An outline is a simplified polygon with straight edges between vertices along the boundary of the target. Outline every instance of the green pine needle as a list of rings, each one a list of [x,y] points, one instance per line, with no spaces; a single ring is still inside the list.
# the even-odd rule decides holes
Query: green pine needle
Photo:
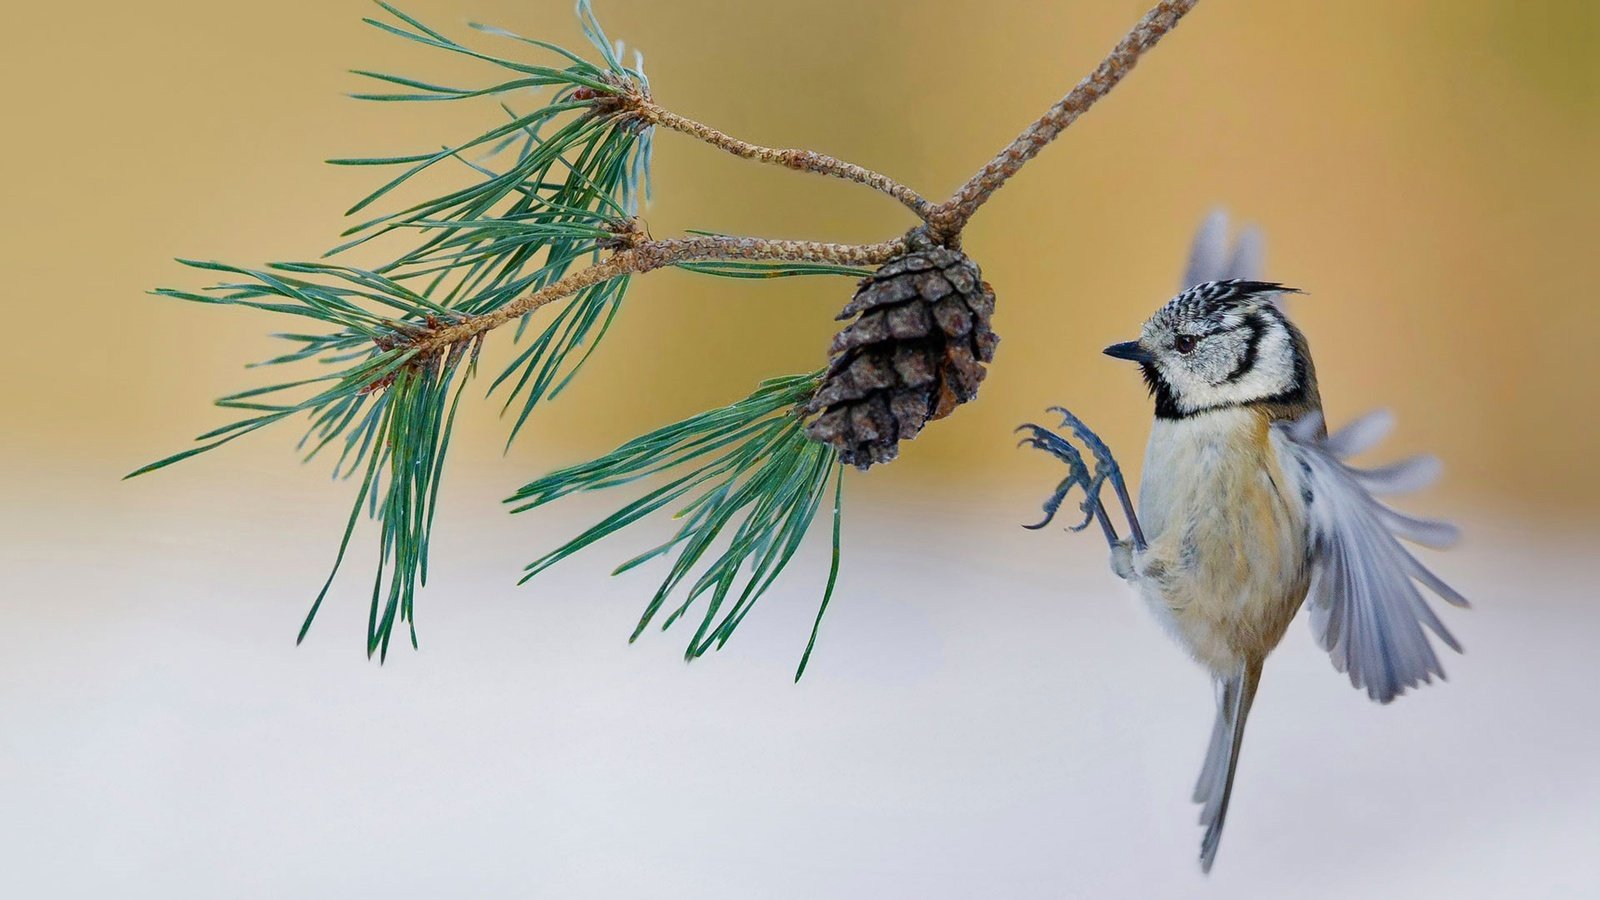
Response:
[[[522,400],[521,407],[507,440],[508,447],[518,434],[537,404],[543,399],[555,397],[577,374],[609,329],[621,307],[630,279],[625,275],[584,289],[565,305],[538,337],[531,341],[492,384],[489,392],[516,376],[501,412],[507,411],[520,396]],[[570,364],[566,363],[586,342],[590,348]]]
[[[214,262],[180,261],[227,279],[204,291],[161,289],[155,294],[200,303],[243,307],[317,323],[323,330],[294,327],[276,335],[290,347],[256,366],[311,365],[321,372],[224,397],[217,404],[246,416],[198,437],[198,445],[142,467],[128,477],[166,467],[289,417],[306,415],[311,423],[298,448],[307,460],[337,451],[335,478],[363,473],[334,564],[299,633],[303,640],[341,565],[363,507],[379,524],[380,552],[369,617],[368,653],[385,657],[396,623],[407,622],[415,645],[414,597],[426,581],[429,538],[456,404],[475,367],[476,345],[452,347],[423,357],[409,345],[431,329],[495,310],[561,278],[573,267],[598,261],[649,194],[650,135],[622,117],[597,115],[593,97],[649,87],[637,54],[632,66],[622,64],[620,47],[604,35],[587,0],[579,0],[578,16],[601,61],[596,63],[555,45],[483,26],[477,31],[556,58],[549,65],[478,52],[380,1],[389,18],[366,20],[381,30],[414,43],[484,62],[500,73],[485,86],[453,87],[395,74],[357,72],[383,89],[358,97],[385,102],[496,99],[495,123],[479,134],[437,150],[393,156],[334,160],[339,166],[400,167],[401,171],[353,205],[352,215],[386,200],[428,168],[447,163],[466,175],[464,186],[358,222],[328,255],[349,251],[382,235],[410,241],[398,255],[369,269],[323,262],[280,263],[256,270]],[[573,299],[505,375],[515,385],[507,400],[523,402],[513,435],[537,403],[560,392],[600,342],[620,308],[629,279],[621,277],[589,288]],[[530,104],[529,112],[515,112],[510,104]]]
[[[306,413],[312,422],[299,447],[309,461],[335,442],[344,445],[333,467],[335,476],[364,472],[331,574],[316,597],[298,637],[303,640],[337,573],[363,506],[379,522],[381,538],[379,568],[369,616],[368,653],[385,657],[396,620],[413,623],[411,641],[416,642],[413,613],[415,592],[426,582],[428,541],[455,408],[472,368],[464,345],[425,359],[402,342],[407,330],[442,308],[379,275],[358,269],[312,264],[281,265],[260,272],[210,263],[194,265],[254,279],[228,283],[203,294],[163,291],[170,296],[306,316],[346,328],[326,335],[282,334],[296,349],[263,365],[310,361],[334,367],[331,373],[244,391],[219,399],[217,406],[252,414],[200,436],[201,445],[145,466],[128,477],[143,474],[216,447],[288,417]],[[373,306],[400,313],[404,319],[387,319],[369,310]]]
[[[603,457],[554,472],[524,487],[508,500],[515,512],[527,511],[576,492],[600,490],[670,473],[672,478],[526,567],[523,582],[588,546],[668,506],[678,506],[674,517],[685,521],[669,541],[621,564],[619,573],[661,556],[673,557],[672,565],[629,639],[636,639],[661,611],[669,595],[683,587],[685,599],[662,620],[663,630],[688,613],[698,598],[707,598],[698,627],[685,652],[689,660],[722,646],[795,555],[834,479],[833,566],[818,615],[817,626],[837,581],[843,472],[834,449],[807,439],[797,407],[816,391],[820,372],[768,380],[745,399],[662,428],[628,442]],[[811,655],[809,645],[796,678]]]
[[[485,86],[455,87],[388,73],[357,72],[383,88],[357,97],[383,102],[498,101],[497,122],[474,136],[433,151],[333,161],[341,166],[398,167],[400,172],[352,205],[350,214],[371,210],[432,166],[448,165],[467,176],[462,187],[358,220],[328,256],[401,240],[399,254],[371,268],[325,262],[278,263],[257,270],[215,262],[182,261],[226,280],[204,291],[161,289],[156,294],[201,303],[242,307],[316,323],[322,330],[294,327],[277,335],[289,347],[256,366],[308,366],[320,372],[221,398],[217,404],[245,416],[200,436],[196,446],[139,469],[134,476],[159,469],[293,416],[310,419],[298,449],[306,460],[331,456],[334,478],[361,476],[335,561],[300,630],[303,641],[334,581],[363,510],[378,523],[380,550],[369,611],[367,652],[385,659],[395,627],[406,622],[415,646],[414,599],[427,579],[428,545],[456,405],[475,369],[476,345],[421,357],[411,344],[436,327],[493,311],[601,259],[626,231],[648,191],[652,133],[623,116],[596,114],[595,96],[649,88],[640,59],[624,66],[620,46],[606,37],[586,0],[577,11],[599,63],[549,43],[475,24],[477,32],[555,56],[553,64],[525,62],[474,50],[381,1],[389,19],[366,21],[399,38],[485,63],[500,73]],[[526,577],[656,509],[683,500],[683,525],[673,540],[623,565],[624,570],[658,556],[672,556],[674,565],[639,623],[642,632],[676,588],[684,588],[685,602],[663,617],[665,628],[704,596],[708,606],[688,650],[692,659],[723,643],[795,554],[834,477],[834,561],[822,607],[832,592],[838,565],[840,470],[834,450],[806,440],[795,407],[814,391],[818,375],[771,380],[743,401],[646,435],[593,463],[556,473],[523,489],[515,499],[528,509],[573,491],[603,489],[676,468],[689,471],[529,567]],[[631,279],[623,275],[585,288],[565,303],[491,384],[491,392],[505,385],[504,412],[516,411],[507,441],[515,438],[537,405],[558,395],[595,351],[619,314]],[[681,264],[692,272],[740,278],[867,274],[856,268],[806,263],[730,260]]]
[[[841,556],[842,487],[843,467],[839,466],[834,478],[835,484],[832,523],[832,550],[829,574],[824,592],[806,647],[796,671],[794,678],[797,683],[805,672],[816,643],[822,620],[836,585],[840,568]]]
[[[596,63],[550,43],[475,23],[476,31],[556,54],[560,66],[534,65],[473,50],[420,23],[388,4],[379,3],[396,21],[367,20],[387,33],[430,47],[489,63],[516,76],[482,88],[446,87],[411,78],[368,72],[356,73],[408,91],[357,96],[388,101],[500,98],[506,120],[478,135],[435,152],[378,158],[334,160],[340,165],[396,165],[406,169],[352,206],[351,213],[361,212],[426,169],[445,162],[457,162],[477,179],[459,190],[357,223],[331,253],[341,253],[398,230],[417,235],[415,247],[376,270],[399,282],[421,282],[456,313],[483,315],[560,279],[576,265],[594,263],[648,195],[652,136],[627,120],[592,115],[594,104],[575,91],[613,95],[628,85],[649,89],[638,54],[632,67],[622,64],[619,47],[606,37],[587,0],[578,3],[579,22],[603,61]],[[491,385],[510,384],[504,408],[517,407],[508,442],[516,437],[538,403],[556,396],[598,346],[620,308],[629,280],[621,278],[591,287],[572,299]],[[518,113],[508,104],[544,88],[554,88],[532,112]]]

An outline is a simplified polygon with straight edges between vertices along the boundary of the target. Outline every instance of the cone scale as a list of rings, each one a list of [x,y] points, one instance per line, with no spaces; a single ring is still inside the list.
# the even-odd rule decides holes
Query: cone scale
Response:
[[[837,447],[842,461],[863,469],[897,458],[899,442],[915,437],[928,422],[941,418],[975,397],[998,340],[991,327],[995,296],[975,263],[959,251],[937,246],[911,251],[890,261],[861,281],[853,298],[836,318],[852,321],[837,333],[830,348],[830,362],[818,389],[802,411],[810,417],[806,433],[813,440]]]

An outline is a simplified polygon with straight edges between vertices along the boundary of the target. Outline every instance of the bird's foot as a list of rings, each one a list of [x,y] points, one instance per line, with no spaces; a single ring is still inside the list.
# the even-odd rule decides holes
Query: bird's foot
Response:
[[[1082,522],[1069,526],[1070,530],[1081,531],[1089,525],[1099,508],[1099,492],[1109,475],[1096,454],[1096,468],[1091,472],[1082,453],[1065,438],[1041,425],[1028,422],[1016,430],[1029,434],[1018,444],[1043,450],[1068,465],[1068,472],[1042,506],[1046,516],[1039,522],[1025,527],[1032,529],[1041,529],[1053,520],[1064,500],[1074,487],[1082,488],[1085,496],[1079,508],[1086,514]]]
[[[1085,515],[1083,521],[1069,528],[1079,532],[1097,517],[1114,551],[1119,540],[1099,498],[1100,488],[1109,482],[1120,499],[1133,534],[1133,549],[1144,549],[1145,543],[1120,467],[1105,442],[1072,413],[1062,407],[1051,407],[1049,411],[1062,415],[1062,428],[1068,429],[1095,459],[1092,472],[1082,453],[1064,437],[1040,425],[1029,423],[1016,429],[1029,433],[1019,444],[1044,450],[1067,464],[1069,472],[1042,506],[1046,516],[1038,523],[1027,527],[1035,529],[1042,528],[1052,520],[1067,495],[1074,486],[1083,488],[1085,498],[1080,507]]]

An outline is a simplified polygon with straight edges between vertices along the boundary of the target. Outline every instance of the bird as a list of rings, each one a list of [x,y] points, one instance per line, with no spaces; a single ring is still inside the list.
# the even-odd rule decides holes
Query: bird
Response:
[[[1164,628],[1214,680],[1216,716],[1192,799],[1201,806],[1200,869],[1209,874],[1218,850],[1237,770],[1244,731],[1268,655],[1278,646],[1300,608],[1305,605],[1316,638],[1353,685],[1381,704],[1445,674],[1427,632],[1458,653],[1462,647],[1429,606],[1424,591],[1460,608],[1467,599],[1416,559],[1400,540],[1443,549],[1456,543],[1460,531],[1446,522],[1409,517],[1382,503],[1376,496],[1419,489],[1435,481],[1442,467],[1435,456],[1418,456],[1374,469],[1356,469],[1346,461],[1382,441],[1394,419],[1381,410],[1329,434],[1308,339],[1287,315],[1284,301],[1299,290],[1257,278],[1263,247],[1259,232],[1247,230],[1229,253],[1225,211],[1206,218],[1193,242],[1180,291],[1145,321],[1137,338],[1105,347],[1105,355],[1138,365],[1155,408],[1135,510],[1123,474],[1108,446],[1070,410],[1052,407],[1062,418],[1061,432],[1028,422],[1022,444],[1046,451],[1068,465],[1068,473],[1044,504],[1046,526],[1074,487],[1083,491],[1081,531],[1097,520],[1111,549],[1111,570],[1134,588]],[[1100,495],[1108,487],[1116,497],[1131,534],[1121,538]]]

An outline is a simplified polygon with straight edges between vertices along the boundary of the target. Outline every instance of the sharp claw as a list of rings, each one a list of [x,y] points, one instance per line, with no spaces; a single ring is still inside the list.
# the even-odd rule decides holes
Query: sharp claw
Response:
[[[1042,528],[1052,520],[1068,492],[1075,486],[1083,488],[1086,497],[1079,507],[1084,513],[1084,521],[1067,527],[1073,531],[1084,531],[1093,520],[1099,504],[1099,489],[1110,480],[1121,496],[1125,490],[1120,469],[1107,445],[1077,417],[1064,407],[1053,406],[1046,410],[1062,416],[1062,428],[1070,430],[1089,451],[1095,461],[1094,471],[1090,472],[1082,453],[1062,436],[1033,423],[1023,424],[1016,431],[1027,431],[1031,434],[1020,442],[1018,446],[1030,446],[1048,452],[1069,465],[1069,473],[1044,505],[1045,519],[1035,525],[1025,527],[1032,529]]]
[[[1086,499],[1079,506],[1085,514],[1084,521],[1068,529],[1074,531],[1082,531],[1092,522],[1097,502],[1097,491],[1106,478],[1097,470],[1092,476],[1081,453],[1062,437],[1036,424],[1028,423],[1018,427],[1017,431],[1030,431],[1030,436],[1023,439],[1018,446],[1030,446],[1047,452],[1069,465],[1069,472],[1051,496],[1047,498],[1042,507],[1045,513],[1044,519],[1033,525],[1022,526],[1031,530],[1040,530],[1052,521],[1066,497],[1074,486],[1083,487]]]
[[[1050,523],[1057,513],[1062,502],[1073,487],[1083,483],[1080,473],[1080,467],[1074,467],[1074,471],[1070,472],[1066,478],[1062,480],[1050,497],[1042,505],[1045,515],[1043,519],[1035,524],[1022,526],[1028,529],[1035,530],[1042,529]]]
[[[1097,461],[1097,477],[1102,481],[1116,473],[1120,473],[1120,468],[1114,459],[1108,446],[1076,416],[1064,407],[1054,406],[1046,410],[1059,414],[1062,418],[1062,427],[1069,428],[1090,451]]]
[[[1133,534],[1134,545],[1141,550],[1146,544],[1123,475],[1108,446],[1075,415],[1063,407],[1055,406],[1048,409],[1062,417],[1062,427],[1069,429],[1088,449],[1096,461],[1092,490],[1109,481],[1122,504]]]
[[[1085,488],[1086,497],[1080,504],[1080,509],[1084,514],[1084,520],[1076,525],[1068,525],[1067,529],[1074,532],[1080,532],[1086,529],[1093,520],[1098,503],[1098,489],[1104,481],[1104,477],[1095,477]]]
[[[1036,437],[1028,437],[1023,439],[1016,445],[1020,448],[1025,446],[1045,450],[1049,453],[1049,448]]]

